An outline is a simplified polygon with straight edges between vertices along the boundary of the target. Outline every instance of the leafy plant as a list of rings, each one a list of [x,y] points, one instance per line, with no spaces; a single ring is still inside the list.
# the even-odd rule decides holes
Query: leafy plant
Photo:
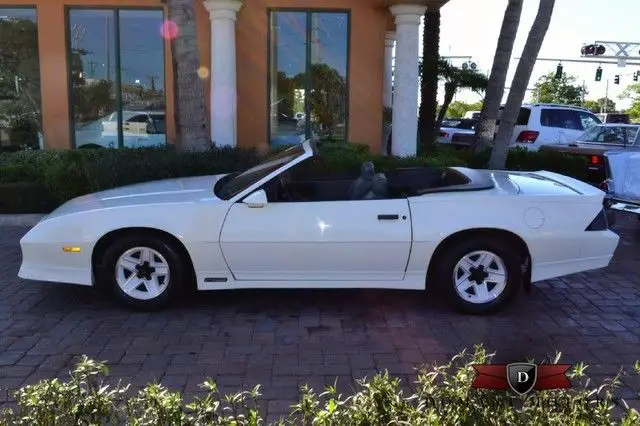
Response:
[[[591,386],[583,364],[576,365],[569,375],[576,386],[572,389],[531,393],[521,397],[509,392],[473,389],[474,364],[491,362],[494,354],[488,354],[480,344],[472,353],[461,352],[444,365],[424,366],[418,370],[415,392],[405,393],[401,386],[401,381],[385,372],[358,381],[358,387],[353,394],[346,396],[339,393],[334,384],[319,394],[307,386],[301,387],[298,402],[292,406],[289,414],[278,421],[274,425],[327,426],[437,425],[543,425],[547,426],[618,425],[630,426],[640,424],[640,413],[614,400],[613,392],[620,381],[618,376],[597,387]],[[222,396],[214,380],[206,379],[201,386],[204,393],[186,404],[181,395],[160,384],[151,384],[132,395],[128,384],[106,385],[107,368],[105,364],[82,357],[66,382],[51,378],[16,391],[16,410],[5,410],[0,416],[0,426],[19,425],[90,425],[123,424],[138,426],[173,425],[256,426],[265,424],[260,407],[260,387]],[[617,406],[622,409],[621,418],[615,418],[613,410]],[[561,359],[559,354],[551,362],[556,363]],[[640,362],[635,369],[640,373]]]

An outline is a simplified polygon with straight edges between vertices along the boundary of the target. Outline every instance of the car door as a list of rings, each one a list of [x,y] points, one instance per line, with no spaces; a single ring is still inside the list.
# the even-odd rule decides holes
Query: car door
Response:
[[[386,281],[403,280],[410,252],[412,235],[410,210],[407,199],[390,199],[386,200],[375,200],[267,203],[258,208],[241,202],[234,203],[227,216],[221,232],[220,243],[225,258],[236,280],[271,281]]]

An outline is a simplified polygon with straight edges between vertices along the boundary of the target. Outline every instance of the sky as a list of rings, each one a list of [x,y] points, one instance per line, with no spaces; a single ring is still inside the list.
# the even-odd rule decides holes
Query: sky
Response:
[[[580,59],[580,49],[582,45],[600,41],[640,42],[640,0],[556,0],[552,20],[538,58]],[[450,0],[441,10],[440,56],[471,56],[481,71],[488,72],[491,68],[507,0]],[[585,82],[588,92],[586,99],[597,99],[605,96],[606,78],[610,79],[609,96],[621,109],[629,106],[629,101],[622,101],[618,97],[625,87],[633,83],[631,74],[640,70],[640,66],[627,66],[619,69],[617,65],[602,64],[603,76],[601,82],[595,82],[596,64],[571,63],[567,62],[563,64],[564,72],[578,77],[577,84]],[[529,30],[537,12],[539,0],[525,0],[512,58],[520,57]],[[535,66],[529,85],[530,89],[540,76],[556,69],[558,62],[539,61]],[[456,96],[456,100],[471,102],[479,101],[482,96],[465,90]],[[518,61],[512,59],[506,85],[510,86]],[[620,86],[612,83],[615,74],[621,74]],[[460,65],[464,59],[452,59],[454,65]],[[439,90],[440,102],[442,101],[442,90]],[[524,99],[529,100],[530,91]],[[636,56],[640,55],[634,48]]]

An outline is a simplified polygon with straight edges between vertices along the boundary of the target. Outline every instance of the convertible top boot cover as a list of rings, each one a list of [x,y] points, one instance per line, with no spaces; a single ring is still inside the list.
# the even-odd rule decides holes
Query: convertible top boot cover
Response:
[[[615,197],[640,202],[640,153],[632,152],[608,152],[606,154],[609,166],[611,176],[610,177],[613,182],[613,189]]]

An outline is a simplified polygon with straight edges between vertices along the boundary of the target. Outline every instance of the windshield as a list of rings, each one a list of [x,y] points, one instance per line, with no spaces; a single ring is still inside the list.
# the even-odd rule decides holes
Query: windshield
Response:
[[[217,183],[214,192],[216,196],[224,200],[228,200],[256,183],[278,169],[305,154],[305,150],[303,145],[296,145],[270,157],[261,163],[239,174],[227,175]]]
[[[639,127],[637,126],[594,126],[586,132],[583,135],[579,140],[583,142],[592,143],[600,143],[623,144],[630,145],[634,143]]]

